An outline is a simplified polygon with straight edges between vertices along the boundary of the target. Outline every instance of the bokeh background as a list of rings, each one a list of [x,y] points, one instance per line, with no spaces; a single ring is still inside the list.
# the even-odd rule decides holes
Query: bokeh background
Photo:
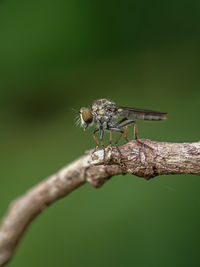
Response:
[[[139,122],[139,137],[160,141],[185,142],[199,141],[200,137],[199,113],[200,85],[200,31],[200,2],[180,0],[166,1],[133,1],[51,0],[7,1],[1,0],[0,5],[0,154],[0,216],[2,217],[11,201],[47,176],[53,173],[94,146],[91,134],[91,129],[85,132],[75,126],[73,109],[90,105],[93,100],[100,98],[110,98],[120,105],[164,111],[169,113],[167,122]],[[12,267],[59,266],[116,266],[200,266],[200,177],[191,175],[173,176],[161,176],[149,181],[129,175],[114,177],[99,190],[86,185],[52,205],[35,220],[26,233],[16,252],[15,256],[8,266]]]

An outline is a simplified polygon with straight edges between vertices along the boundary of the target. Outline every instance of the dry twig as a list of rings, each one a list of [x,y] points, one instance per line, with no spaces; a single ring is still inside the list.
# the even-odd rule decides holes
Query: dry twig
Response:
[[[2,222],[0,229],[0,266],[6,263],[12,256],[18,243],[26,229],[36,216],[44,210],[48,206],[60,198],[65,196],[88,181],[93,186],[98,188],[113,175],[130,173],[134,175],[148,179],[163,174],[200,174],[200,142],[192,143],[177,143],[157,142],[144,139],[139,140],[132,141],[121,147],[120,150],[115,147],[111,148],[107,148],[104,155],[103,150],[99,150],[93,154],[89,152],[63,168],[55,174],[49,177],[31,189],[22,196],[15,200],[11,204]]]

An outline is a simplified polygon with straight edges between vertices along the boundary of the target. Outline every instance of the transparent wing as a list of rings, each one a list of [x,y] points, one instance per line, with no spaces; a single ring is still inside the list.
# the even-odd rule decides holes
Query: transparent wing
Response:
[[[128,117],[133,119],[148,120],[154,121],[165,120],[167,117],[167,113],[155,111],[149,110],[138,109],[134,108],[124,107],[116,107],[118,108],[118,112],[119,116]]]

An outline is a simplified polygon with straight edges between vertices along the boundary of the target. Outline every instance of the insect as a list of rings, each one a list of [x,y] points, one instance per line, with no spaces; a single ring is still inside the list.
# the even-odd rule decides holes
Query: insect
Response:
[[[86,108],[87,107],[82,107],[79,112],[79,120],[81,127],[85,130],[90,126],[95,125],[96,127],[93,132],[93,138],[96,145],[97,150],[99,146],[99,142],[96,136],[96,133],[99,132],[100,141],[102,146],[104,147],[103,137],[104,135],[104,131],[109,131],[110,133],[109,142],[111,146],[112,143],[112,131],[119,132],[120,134],[115,143],[116,146],[123,134],[127,141],[129,141],[128,134],[128,125],[133,124],[134,126],[134,139],[137,139],[138,135],[136,120],[143,120],[158,121],[166,119],[167,113],[160,112],[148,110],[139,109],[126,107],[116,106],[114,102],[106,99],[100,99],[94,101],[90,107]]]

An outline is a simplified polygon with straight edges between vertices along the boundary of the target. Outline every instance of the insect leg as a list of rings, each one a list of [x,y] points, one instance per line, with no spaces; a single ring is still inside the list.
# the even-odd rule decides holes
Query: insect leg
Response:
[[[117,127],[123,127],[128,125],[132,123],[133,123],[134,127],[134,139],[137,139],[138,137],[138,130],[137,126],[136,121],[132,120],[124,120],[124,121],[120,123]],[[125,137],[126,139],[126,136]]]
[[[115,127],[110,127],[109,130],[111,131],[115,131],[120,132],[120,134],[116,141],[115,140],[115,145],[117,145],[117,144],[121,138],[124,133],[124,132],[121,128]]]
[[[98,130],[99,132],[99,129],[95,129],[93,132],[93,138],[96,145],[95,150],[96,151],[97,150],[99,146],[99,142],[95,134]]]
[[[128,143],[130,141],[128,137],[128,126],[125,126],[125,131],[124,132],[125,138],[127,141]]]
[[[128,133],[128,125],[134,122],[134,120],[128,120],[126,117],[125,120],[121,121],[121,123],[117,126],[121,128],[124,127],[125,127],[124,136],[127,141],[128,142],[129,142]],[[120,137],[119,140],[121,137],[120,135]]]
[[[119,125],[118,123],[117,128],[121,128],[128,125],[135,122],[133,121],[135,120],[131,120],[125,119],[127,120],[123,120]],[[114,125],[114,127],[115,127],[115,126]]]
[[[115,140],[115,145],[117,145],[124,133],[125,132],[121,132],[116,141]]]
[[[103,140],[104,132],[103,128],[101,126],[99,130],[100,132],[100,141],[103,148],[105,148],[105,145]]]
[[[124,133],[124,132],[121,128],[117,128],[117,126],[115,127],[111,127],[111,126],[107,129],[110,130],[111,133],[113,131],[120,132],[120,134],[115,142],[115,145],[118,152],[120,156],[120,161],[122,159],[122,155],[120,150],[117,144],[118,144],[119,140],[120,140]]]
[[[100,134],[100,140],[103,140],[104,131],[102,127],[99,128]]]
[[[133,123],[134,129],[134,139],[138,139],[138,129],[136,121],[132,120],[125,120],[125,121],[118,125],[118,127],[123,127],[128,125],[132,123]],[[125,137],[127,140],[126,134]]]
[[[127,120],[127,118],[125,117],[123,118],[117,122],[114,126],[115,127],[119,125],[123,122]]]
[[[103,156],[104,161],[105,159],[105,145],[103,140],[104,132],[103,128],[101,125],[99,129],[100,133],[100,139],[101,145],[103,149],[104,155]]]
[[[112,131],[110,129],[109,142],[110,148],[112,145]]]

